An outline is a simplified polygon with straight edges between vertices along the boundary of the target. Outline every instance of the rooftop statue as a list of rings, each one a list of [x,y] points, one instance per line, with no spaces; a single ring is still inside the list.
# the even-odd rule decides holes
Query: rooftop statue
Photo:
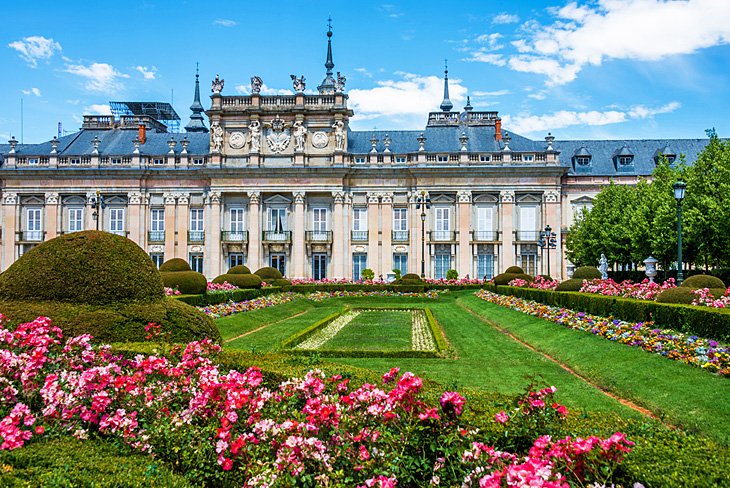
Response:
[[[254,94],[260,94],[263,83],[262,78],[256,75],[255,75],[251,77],[251,93]]]
[[[212,86],[211,91],[212,91],[214,95],[219,95],[223,89],[224,87],[224,79],[221,79],[217,73],[215,78],[212,82]]]
[[[293,87],[295,92],[298,93],[303,93],[306,87],[305,81],[305,77],[303,75],[299,78],[297,78],[295,74],[290,75],[290,76],[293,82]]]

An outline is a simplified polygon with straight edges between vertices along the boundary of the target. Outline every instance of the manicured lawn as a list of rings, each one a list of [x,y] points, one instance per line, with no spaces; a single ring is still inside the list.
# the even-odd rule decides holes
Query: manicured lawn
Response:
[[[223,339],[225,341],[256,329],[262,326],[273,323],[292,316],[309,310],[314,307],[314,303],[301,299],[297,299],[278,306],[241,313],[220,318],[216,320]]]
[[[369,310],[364,310],[345,326],[340,332],[322,346],[329,350],[399,350],[403,351],[411,349],[412,313],[408,310],[401,311]]]

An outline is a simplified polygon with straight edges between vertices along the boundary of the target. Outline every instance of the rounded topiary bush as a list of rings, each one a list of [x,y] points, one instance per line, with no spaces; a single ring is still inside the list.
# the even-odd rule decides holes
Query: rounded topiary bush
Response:
[[[562,282],[556,287],[556,291],[580,291],[583,285],[583,279],[572,278]]]
[[[262,278],[255,274],[224,274],[217,277],[213,280],[213,283],[221,284],[227,281],[229,283],[240,288],[261,288]]]
[[[192,271],[187,261],[181,258],[174,258],[164,262],[159,269],[160,272],[171,272],[188,271]],[[164,286],[169,286],[168,284]]]
[[[254,274],[258,276],[263,280],[267,280],[282,279],[283,277],[282,273],[278,269],[271,267],[263,267],[256,271]]]
[[[493,277],[494,284],[498,286],[505,286],[509,284],[512,280],[517,279],[522,279],[531,282],[535,281],[533,277],[523,272],[521,273],[506,273],[506,272]],[[516,267],[512,267],[507,269],[518,268]]]
[[[582,266],[575,268],[572,279],[579,280],[601,280],[601,273],[596,267],[590,266]]]
[[[504,274],[524,274],[524,270],[521,267],[517,266],[510,266],[505,270]]]
[[[408,273],[404,275],[403,275],[401,279],[404,280],[414,281],[418,281],[418,282],[422,281],[420,275],[413,273]]]
[[[200,273],[192,271],[177,271],[173,272],[160,272],[165,286],[175,289],[175,288],[183,294],[204,294],[207,290],[207,279]]]
[[[662,303],[687,304],[691,304],[695,297],[690,287],[679,287],[667,289],[661,292],[657,297],[657,302]]]
[[[708,275],[703,275],[701,274],[692,276],[683,281],[680,287],[684,287],[692,289],[715,288],[726,288],[724,282],[720,279],[714,276]]]
[[[272,286],[283,287],[291,286],[291,281],[283,278],[281,279],[276,279],[269,281],[266,282]]]
[[[100,231],[83,231],[60,236],[43,243],[23,255],[0,276],[0,300],[48,300],[99,305],[117,304],[123,302],[162,300],[165,296],[162,278],[148,255],[132,241],[124,237]]]
[[[232,267],[228,270],[227,274],[251,274],[251,272],[249,268],[244,265],[237,265]]]

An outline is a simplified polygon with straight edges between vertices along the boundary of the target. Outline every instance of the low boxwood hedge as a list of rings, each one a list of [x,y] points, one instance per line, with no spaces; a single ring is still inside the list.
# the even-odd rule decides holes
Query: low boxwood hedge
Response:
[[[488,286],[489,290],[500,294],[516,296],[545,304],[606,317],[610,316],[630,322],[643,322],[654,321],[657,326],[720,341],[730,341],[730,310],[688,305],[664,303],[648,300],[639,300],[587,293],[554,291],[528,288]]]
[[[336,312],[293,334],[281,342],[281,348],[288,349],[294,348],[298,344],[304,341],[311,336],[347,311],[348,307],[343,307]],[[313,352],[310,350],[302,350],[306,352]]]
[[[426,289],[426,285],[422,284],[418,285],[373,284],[347,283],[328,283],[326,284],[307,284],[293,285],[287,288],[287,291],[302,293],[308,293],[320,291],[326,292],[347,291],[389,291],[405,293],[423,293]]]
[[[260,289],[243,289],[221,292],[211,292],[203,294],[180,295],[172,297],[175,299],[193,306],[198,306],[202,307],[210,305],[214,305],[231,301],[237,302],[241,301],[250,300],[258,297],[281,292],[281,288],[277,287],[267,287]]]
[[[451,348],[449,343],[446,338],[445,332],[429,308],[425,306],[424,312],[438,352],[445,356],[451,354]]]
[[[225,282],[240,288],[260,288],[263,280],[258,275],[250,274],[235,273],[233,274],[224,274],[214,278],[212,282],[218,284],[222,284]]]
[[[264,280],[282,279],[283,277],[282,273],[277,269],[273,267],[263,267],[254,272],[254,274],[259,276]]]

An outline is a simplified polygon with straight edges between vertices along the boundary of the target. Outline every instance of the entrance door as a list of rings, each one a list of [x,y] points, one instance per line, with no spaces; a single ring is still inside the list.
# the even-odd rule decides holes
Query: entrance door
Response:
[[[279,270],[282,274],[282,275],[286,276],[286,254],[276,253],[278,254],[271,254],[270,259],[270,266]]]
[[[326,278],[327,256],[325,253],[316,253],[312,255],[312,276],[314,280],[321,280]]]

